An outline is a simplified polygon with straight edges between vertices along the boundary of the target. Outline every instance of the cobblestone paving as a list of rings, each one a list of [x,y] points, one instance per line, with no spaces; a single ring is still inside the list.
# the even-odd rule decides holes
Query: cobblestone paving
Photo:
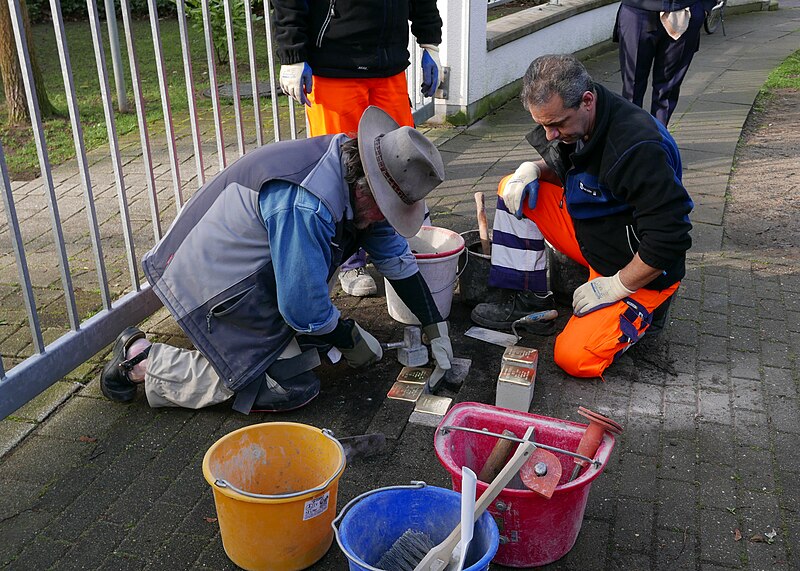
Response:
[[[797,349],[800,345],[800,277],[795,266],[722,248],[724,196],[736,142],[749,107],[767,72],[799,46],[800,13],[795,9],[728,17],[726,35],[705,36],[686,83],[673,127],[685,161],[687,185],[696,200],[694,247],[689,258],[689,271],[672,311],[670,327],[661,339],[644,341],[623,356],[602,381],[577,382],[564,376],[552,362],[552,341],[528,336],[523,344],[539,347],[542,354],[532,412],[579,421],[577,406],[587,406],[625,425],[605,472],[594,482],[577,545],[550,569],[790,570],[800,568],[800,477],[800,399]],[[279,419],[268,415],[240,416],[224,405],[201,411],[151,410],[141,398],[127,407],[102,399],[95,379],[103,359],[102,353],[0,424],[0,566],[10,569],[234,569],[222,547],[212,496],[199,468],[206,449],[224,434],[251,423]],[[406,423],[409,408],[383,398],[400,365],[387,358],[373,371],[352,373],[328,366],[320,372],[324,390],[314,404],[278,418],[332,428],[342,435],[381,431],[390,439],[386,454],[347,466],[339,487],[339,506],[368,489],[418,479],[449,488],[449,477],[440,466],[431,447],[433,428]],[[436,224],[464,232],[474,227],[472,192],[494,193],[498,179],[531,153],[523,138],[530,119],[514,101],[467,129],[429,130],[445,157],[449,178],[429,202]],[[456,302],[451,319],[456,354],[473,358],[473,370],[455,400],[492,403],[501,349],[462,336],[469,326],[468,309]],[[0,259],[1,345],[4,357],[25,356],[24,335],[9,330],[7,323],[24,317],[14,296],[15,270],[8,256]],[[385,340],[398,336],[398,328],[385,314],[382,298],[357,300],[337,294],[337,304]],[[142,325],[155,340],[187,346],[187,340],[163,310]],[[53,307],[53,321],[62,320],[57,292],[48,299],[43,293],[58,286],[58,273],[45,261],[37,266],[38,293]],[[617,89],[616,53],[612,52],[586,62],[595,78]],[[25,198],[25,220],[40,219],[44,199],[33,182],[14,186]],[[153,239],[143,193],[135,218],[141,253]],[[80,259],[89,245],[84,229],[68,228],[70,255]],[[335,545],[313,569],[327,571],[347,568],[344,558]],[[82,200],[77,181],[58,175],[59,192],[74,195],[76,219]],[[105,225],[115,225],[113,179],[106,180],[110,206],[98,204]],[[157,168],[164,185],[164,219],[169,219],[169,163],[165,158]],[[25,237],[46,242],[47,220]],[[116,273],[120,292],[129,284],[124,261]],[[124,253],[111,245],[105,252],[110,260]],[[98,173],[108,166],[108,159],[97,157]]]

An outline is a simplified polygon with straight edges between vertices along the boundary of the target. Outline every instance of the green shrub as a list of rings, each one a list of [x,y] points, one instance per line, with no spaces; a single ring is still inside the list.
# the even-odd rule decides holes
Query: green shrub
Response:
[[[209,19],[215,55],[218,64],[228,63],[227,38],[227,32],[224,7],[224,0],[208,0]],[[245,0],[230,0],[231,19],[234,41],[238,40],[246,34]],[[185,0],[185,8],[187,17],[196,31],[200,34],[204,33],[202,6],[201,0]],[[261,16],[253,15],[253,23],[263,20]]]
[[[67,21],[88,21],[88,16],[87,4],[85,0],[61,0],[61,11],[63,19]],[[51,21],[50,0],[27,0],[31,22],[36,23]],[[132,17],[139,19],[149,17],[148,0],[129,0]],[[159,17],[172,16],[177,12],[173,0],[156,0]],[[97,8],[101,19],[105,19],[105,4],[103,0],[97,0]],[[116,17],[121,18],[121,0],[115,0]]]

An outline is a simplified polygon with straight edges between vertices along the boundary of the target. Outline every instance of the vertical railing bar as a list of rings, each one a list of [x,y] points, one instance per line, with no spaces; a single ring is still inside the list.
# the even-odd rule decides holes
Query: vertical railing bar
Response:
[[[419,82],[417,77],[418,65],[417,65],[420,61],[416,42],[413,36],[409,35],[410,39],[409,45],[410,63],[409,69],[407,72],[407,85],[413,110],[416,110],[419,106],[421,98],[419,94]]]
[[[263,145],[263,133],[262,120],[260,110],[260,103],[257,71],[252,23],[251,5],[250,0],[244,0],[245,6],[245,13],[247,36],[248,52],[250,68],[253,103],[254,117],[256,132],[256,143],[259,147]],[[269,10],[268,1],[265,5],[265,10]]]
[[[132,32],[130,4],[129,0],[121,0],[123,24],[125,29],[126,42],[129,59],[136,111],[142,151],[142,157],[149,197],[149,203],[155,242],[160,241],[162,234],[161,219],[158,202],[158,198],[153,169],[149,130],[146,119],[146,112],[138,64],[138,59]]]
[[[178,12],[179,33],[180,33],[185,79],[187,94],[195,158],[195,162],[198,179],[198,187],[202,186],[205,181],[205,177],[203,159],[199,129],[199,123],[197,113],[195,89],[193,79],[190,47],[186,23],[185,4],[184,0],[175,0]]]
[[[469,59],[471,47],[470,45],[471,7],[471,2],[468,0],[463,4],[462,21],[462,57],[461,68],[462,100],[465,111],[469,105],[468,89],[469,91]]]
[[[26,309],[30,329],[36,351],[41,354],[45,349],[29,272],[22,238],[16,213],[11,185],[7,169],[2,143],[0,143],[0,183],[2,187],[3,202],[9,226],[9,232],[16,261],[23,298]],[[4,376],[4,372],[0,377]]]
[[[215,57],[215,51],[211,29],[209,7],[209,0],[201,0],[204,31],[208,64],[208,70],[215,127],[219,171],[223,170],[226,166],[226,157],[220,107]]]
[[[241,109],[237,67],[236,62],[236,54],[231,6],[230,5],[230,0],[223,0],[225,18],[227,35],[228,53],[231,75],[233,97],[234,99],[234,108],[239,156],[245,155],[245,146],[243,124]]]
[[[287,97],[289,105],[289,118],[290,136],[292,140],[297,139],[297,133],[295,113],[295,100],[291,97]]]
[[[175,195],[176,205],[176,210],[179,211],[183,204],[182,190],[180,176],[173,121],[168,89],[167,77],[165,69],[158,19],[157,0],[148,0],[149,12],[157,72],[159,77],[159,83],[161,98],[170,163],[170,167]]]
[[[96,64],[108,135],[111,159],[115,177],[124,241],[126,246],[127,258],[132,286],[135,292],[140,289],[140,284],[137,266],[126,192],[121,165],[121,159],[118,142],[113,108],[111,98],[100,26],[96,0],[87,0]]]
[[[24,29],[20,4],[14,0],[8,0],[9,9],[19,60],[20,67],[23,72],[23,80],[28,102],[28,107],[44,185],[49,201],[49,209],[56,248],[58,253],[59,266],[71,330],[78,330],[79,324],[74,294],[55,191],[37,96]]]
[[[125,113],[129,111],[126,94],[126,87],[124,78],[124,74],[119,47],[119,43],[118,30],[115,11],[114,0],[105,0],[104,5],[106,13],[109,46],[109,50],[111,54],[112,66],[118,103],[118,109],[120,113]]]
[[[50,5],[63,79],[65,88],[80,179],[81,179],[89,226],[90,236],[103,308],[107,310],[111,308],[111,300],[94,199],[82,129],[70,59],[63,22],[60,0],[50,0]]]
[[[280,141],[281,135],[278,93],[275,76],[275,65],[273,48],[272,27],[272,18],[271,16],[269,2],[264,2],[264,11],[265,29],[267,44],[267,49],[269,72],[270,92],[275,142]]]

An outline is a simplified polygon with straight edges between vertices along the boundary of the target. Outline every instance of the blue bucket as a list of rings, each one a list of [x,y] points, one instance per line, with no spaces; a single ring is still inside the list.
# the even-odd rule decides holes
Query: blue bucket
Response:
[[[400,486],[377,489],[358,496],[345,506],[340,514],[333,522],[337,543],[348,559],[350,571],[375,571],[378,560],[406,530],[411,529],[426,533],[436,545],[444,540],[460,521],[460,494],[450,490],[421,484],[409,486]],[[486,571],[498,548],[500,536],[495,522],[487,510],[476,522],[472,541],[466,558],[465,571]]]

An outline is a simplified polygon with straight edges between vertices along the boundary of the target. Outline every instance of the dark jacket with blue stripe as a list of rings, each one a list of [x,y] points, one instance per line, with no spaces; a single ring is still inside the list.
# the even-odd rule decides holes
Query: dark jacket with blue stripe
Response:
[[[340,78],[374,78],[391,77],[405,70],[409,64],[408,42],[409,20],[411,24],[411,31],[419,44],[441,44],[442,23],[435,0],[273,0],[276,30],[277,52],[282,64],[307,62],[316,76]]]
[[[544,129],[538,125],[528,134],[527,139],[564,183],[565,203],[574,223],[577,239],[584,257],[595,270],[606,277],[612,275],[628,264],[637,251],[645,264],[664,270],[663,274],[647,285],[648,289],[663,289],[682,279],[685,273],[685,254],[691,245],[689,213],[694,206],[681,181],[682,167],[677,145],[666,129],[648,113],[600,85],[594,84],[597,96],[595,125],[589,141],[576,153],[576,145],[547,140]]]

